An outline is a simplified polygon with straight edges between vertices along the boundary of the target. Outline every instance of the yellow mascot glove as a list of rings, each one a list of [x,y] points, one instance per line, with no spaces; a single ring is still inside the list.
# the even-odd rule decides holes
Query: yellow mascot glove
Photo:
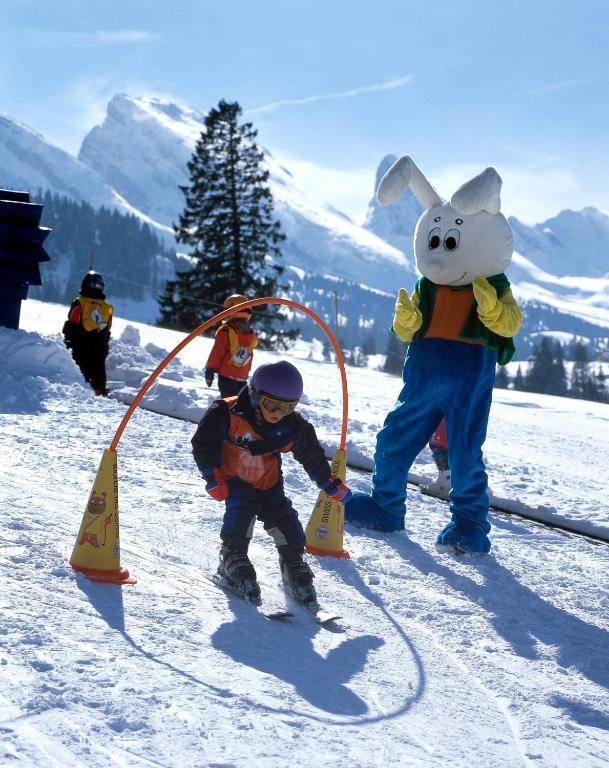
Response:
[[[477,306],[477,313],[482,323],[490,330],[503,337],[510,338],[516,334],[520,327],[522,320],[522,313],[514,299],[510,287],[498,298],[496,291],[484,277],[476,277],[473,282],[473,291]]]
[[[415,291],[411,300],[405,288],[401,288],[395,306],[395,311],[392,326],[396,336],[405,342],[410,342],[422,324],[422,316],[417,304],[418,295]]]

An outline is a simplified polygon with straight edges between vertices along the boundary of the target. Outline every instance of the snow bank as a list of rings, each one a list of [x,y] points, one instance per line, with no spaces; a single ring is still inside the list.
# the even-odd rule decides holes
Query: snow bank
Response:
[[[0,327],[0,359],[2,363],[0,369],[0,406],[5,413],[33,413],[44,409],[44,401],[53,384],[72,385],[77,386],[82,380],[79,372],[59,336],[44,337],[37,333]]]

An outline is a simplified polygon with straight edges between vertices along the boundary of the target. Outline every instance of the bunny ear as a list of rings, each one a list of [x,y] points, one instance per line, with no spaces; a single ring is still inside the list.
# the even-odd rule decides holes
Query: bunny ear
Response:
[[[483,210],[489,213],[495,214],[499,213],[501,205],[500,198],[500,193],[502,182],[501,178],[494,167],[487,167],[483,172],[461,186],[453,195],[451,199],[451,206],[463,214],[469,215],[477,213]]]
[[[381,180],[377,192],[377,199],[381,205],[389,205],[397,201],[406,188],[410,186],[418,199],[426,208],[431,208],[442,204],[442,200],[414,162],[410,156],[402,156],[390,167]]]

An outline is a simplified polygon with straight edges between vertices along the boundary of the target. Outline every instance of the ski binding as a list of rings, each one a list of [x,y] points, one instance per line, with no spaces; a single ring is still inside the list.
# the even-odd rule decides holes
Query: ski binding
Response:
[[[284,608],[276,607],[262,602],[255,602],[249,598],[247,594],[216,572],[212,576],[208,577],[210,581],[223,590],[237,596],[245,602],[253,606],[260,615],[269,620],[281,620],[290,618],[295,615]]]

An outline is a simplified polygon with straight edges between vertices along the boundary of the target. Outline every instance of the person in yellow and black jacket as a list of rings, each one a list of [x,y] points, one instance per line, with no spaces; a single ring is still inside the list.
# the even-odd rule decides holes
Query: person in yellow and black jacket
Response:
[[[101,275],[91,270],[83,278],[80,294],[72,302],[67,319],[63,327],[64,343],[71,351],[73,359],[80,369],[85,379],[94,390],[96,395],[107,395],[106,358],[108,354],[112,320],[113,308],[105,299],[105,285]]]
[[[258,343],[257,336],[250,323],[253,312],[249,308],[232,315],[224,320],[216,332],[215,341],[205,367],[205,379],[208,386],[212,386],[215,374],[218,374],[218,386],[221,397],[236,395],[246,385],[253,359],[253,351]],[[224,302],[225,309],[235,306],[247,301],[246,297],[240,294],[231,294]]]
[[[243,389],[239,395],[215,401],[204,415],[192,440],[194,459],[206,483],[206,490],[214,499],[225,502],[225,512],[220,537],[222,542],[218,575],[246,599],[258,604],[261,598],[255,570],[247,555],[256,519],[262,521],[265,529],[272,537],[278,550],[282,577],[285,587],[296,599],[305,604],[316,602],[312,570],[303,559],[305,535],[291,500],[285,495],[281,467],[281,453],[290,452],[303,467],[313,482],[331,498],[342,503],[351,498],[351,492],[341,480],[331,474],[330,465],[318,440],[313,426],[295,409],[303,393],[303,382],[299,370],[286,360],[257,367],[249,386]]]

